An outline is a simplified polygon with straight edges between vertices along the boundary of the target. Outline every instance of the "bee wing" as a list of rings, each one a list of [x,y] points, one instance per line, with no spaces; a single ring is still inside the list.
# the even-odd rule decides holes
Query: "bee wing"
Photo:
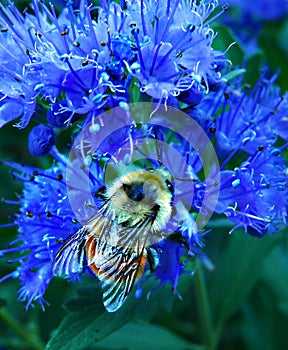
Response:
[[[53,274],[60,277],[67,277],[71,276],[76,273],[81,273],[84,267],[88,265],[86,255],[86,242],[91,236],[93,239],[103,232],[103,230],[109,230],[109,226],[111,226],[111,221],[99,213],[98,213],[89,220],[86,224],[73,234],[66,240],[62,246],[58,251],[54,259],[53,264]]]
[[[120,308],[126,299],[132,288],[136,280],[143,274],[145,265],[147,260],[147,251],[145,244],[150,231],[151,225],[149,219],[148,221],[131,228],[125,228],[121,227],[121,237],[125,237],[124,241],[119,239],[117,246],[111,244],[111,234],[114,230],[119,236],[119,225],[113,224],[109,231],[104,230],[102,234],[98,239],[91,237],[87,242],[86,248],[88,264],[92,270],[102,282],[103,294],[103,303],[108,312],[114,312]],[[127,244],[129,236],[133,242],[134,240],[133,248]],[[135,242],[135,237],[138,238]]]
[[[85,266],[89,266],[102,283],[103,293],[103,302],[108,312],[113,312],[119,309],[125,301],[135,282],[143,273],[147,258],[147,253],[146,242],[151,232],[151,217],[140,224],[133,227],[124,227],[119,225],[109,217],[104,216],[102,212],[91,218],[86,224],[67,239],[57,253],[54,260],[53,267],[53,271],[54,275],[65,277],[82,272]]]
[[[58,251],[54,259],[53,264],[53,274],[57,276],[63,277],[67,277],[73,275],[73,274],[82,272],[84,264],[85,258],[85,249],[83,249],[86,239],[88,233],[89,233],[86,226],[83,226],[66,240],[63,245]]]
[[[146,252],[143,251],[140,255],[134,253],[130,253],[129,256],[130,261],[124,263],[125,265],[124,271],[122,271],[121,264],[119,264],[120,268],[115,274],[112,281],[109,279],[104,278],[104,282],[102,286],[103,290],[103,301],[104,305],[108,312],[115,312],[122,306],[135,283],[135,282],[143,273],[147,258],[146,256]]]

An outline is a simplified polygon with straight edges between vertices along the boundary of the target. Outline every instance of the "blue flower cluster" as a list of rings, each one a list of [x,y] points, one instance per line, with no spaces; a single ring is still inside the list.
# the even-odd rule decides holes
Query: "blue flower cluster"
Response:
[[[195,110],[199,113],[204,112],[202,124],[205,120],[206,131],[214,134],[216,151],[221,167],[221,187],[219,199],[216,209],[216,213],[223,213],[236,224],[235,228],[243,226],[247,232],[253,235],[261,236],[268,232],[275,232],[284,227],[286,223],[288,198],[287,193],[287,166],[281,152],[287,147],[288,127],[287,118],[288,104],[287,95],[281,96],[280,90],[274,84],[276,76],[268,77],[266,72],[252,89],[248,85],[241,87],[239,83],[232,87],[227,86],[215,93],[211,93],[209,98],[205,99],[200,105],[192,109],[192,117]]]
[[[216,8],[217,1],[209,1],[198,4],[187,1],[132,1],[128,8],[123,1],[120,5],[104,1],[101,7],[89,6],[87,0],[82,0],[77,11],[73,9],[70,1],[58,18],[52,3],[49,7],[38,1],[32,1],[32,13],[21,14],[10,0],[8,8],[1,5],[0,20],[1,32],[0,61],[0,104],[1,108],[0,127],[21,116],[20,122],[15,125],[21,128],[26,128],[33,114],[37,120],[36,101],[47,101],[49,108],[47,115],[47,123],[54,127],[65,127],[83,115],[90,119],[99,114],[104,108],[117,106],[121,101],[130,102],[129,88],[137,84],[140,92],[164,103],[171,96],[178,96],[182,91],[189,95],[192,101],[203,96],[204,92],[221,80],[220,71],[226,63],[223,53],[212,49],[212,44],[215,34],[209,25],[212,19],[206,20]]]
[[[20,279],[19,299],[27,301],[27,308],[36,300],[43,308],[45,291],[53,276],[52,263],[61,244],[94,214],[101,200],[97,194],[105,184],[105,174],[112,162],[114,170],[124,169],[135,159],[146,159],[146,165],[163,164],[172,171],[175,183],[175,194],[173,214],[165,230],[175,233],[154,246],[158,261],[152,274],[160,285],[169,282],[176,293],[180,275],[187,272],[188,261],[195,255],[209,263],[202,251],[204,235],[210,234],[204,227],[208,220],[224,215],[235,224],[231,232],[240,226],[249,234],[259,237],[279,231],[287,224],[288,192],[287,166],[283,154],[287,148],[288,124],[288,94],[282,94],[275,84],[276,77],[264,72],[254,88],[243,84],[241,78],[227,84],[220,74],[228,62],[224,53],[211,48],[216,35],[209,25],[227,9],[227,5],[217,9],[217,1],[159,0],[135,0],[117,3],[103,0],[100,7],[89,5],[86,0],[81,0],[78,9],[70,1],[58,17],[52,3],[49,7],[35,0],[24,16],[10,0],[8,8],[0,5],[1,42],[0,47],[0,127],[20,117],[19,128],[27,127],[32,117],[39,124],[30,131],[28,146],[33,156],[53,155],[54,164],[45,170],[7,162],[15,178],[23,182],[24,189],[18,200],[19,210],[13,223],[19,228],[19,237],[14,244],[0,254],[19,253],[17,269],[0,280],[10,277]],[[73,125],[77,133],[76,159],[72,159],[56,150],[55,141],[61,135],[60,128]],[[153,104],[149,113],[145,110],[143,100]],[[95,150],[92,142],[102,141]],[[78,279],[80,275],[76,272],[70,280]],[[77,197],[77,209],[71,203]],[[135,295],[141,294],[139,285]],[[43,124],[43,113],[47,120]],[[73,183],[67,182],[73,176]]]
[[[53,252],[59,248],[62,238],[75,231],[79,226],[71,209],[66,192],[66,185],[64,180],[65,172],[65,165],[60,163],[56,166],[45,171],[27,166],[23,167],[15,163],[7,163],[13,170],[13,174],[16,179],[24,182],[23,194],[19,199],[20,211],[16,216],[14,221],[19,230],[19,235],[14,248],[10,248],[1,252],[3,254],[14,252],[25,253],[25,259],[21,256],[13,261],[21,263],[15,272],[2,278],[1,282],[8,277],[19,278],[21,285],[19,292],[19,299],[27,302],[27,309],[35,299],[37,300],[43,308],[44,304],[43,295],[52,277],[52,266]],[[20,247],[17,243],[21,242]]]

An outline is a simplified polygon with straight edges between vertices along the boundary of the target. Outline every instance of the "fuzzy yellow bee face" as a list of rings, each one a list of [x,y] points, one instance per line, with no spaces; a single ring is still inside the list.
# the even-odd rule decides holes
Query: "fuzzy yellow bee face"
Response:
[[[161,167],[155,170],[150,170],[132,171],[115,181],[113,185],[107,190],[107,196],[110,201],[110,207],[111,209],[119,219],[119,223],[124,222],[131,222],[132,227],[135,222],[140,222],[149,216],[153,217],[153,221],[155,222],[155,227],[159,228],[163,227],[170,217],[171,213],[171,206],[173,199],[173,195],[174,189],[172,183],[172,178],[169,172]]]

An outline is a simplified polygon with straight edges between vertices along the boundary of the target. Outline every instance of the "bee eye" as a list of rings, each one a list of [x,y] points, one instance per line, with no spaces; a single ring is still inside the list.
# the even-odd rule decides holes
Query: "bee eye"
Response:
[[[143,200],[145,196],[143,187],[144,183],[142,182],[140,183],[135,183],[130,185],[126,184],[123,184],[123,189],[129,199],[130,199],[137,202]]]

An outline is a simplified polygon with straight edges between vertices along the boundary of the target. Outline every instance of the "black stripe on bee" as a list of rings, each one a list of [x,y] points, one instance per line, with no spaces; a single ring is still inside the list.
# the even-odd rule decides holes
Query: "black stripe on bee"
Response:
[[[167,179],[166,178],[165,182],[167,186],[167,188],[171,194],[172,195],[171,200],[170,204],[171,202],[171,205],[174,200],[174,187],[172,183]]]

